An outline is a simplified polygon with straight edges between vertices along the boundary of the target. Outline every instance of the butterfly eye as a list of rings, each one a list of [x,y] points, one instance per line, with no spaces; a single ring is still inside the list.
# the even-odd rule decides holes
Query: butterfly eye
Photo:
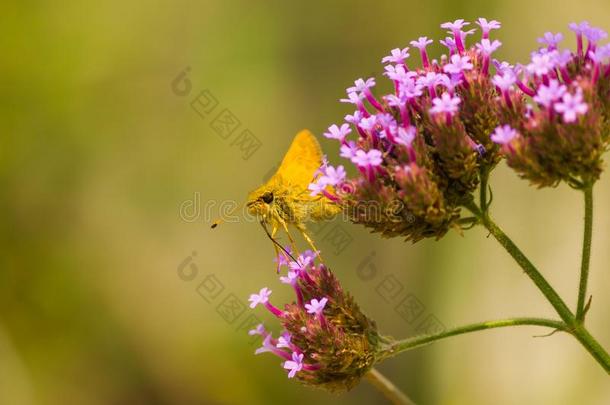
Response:
[[[273,195],[271,192],[267,192],[263,194],[261,198],[262,198],[263,202],[267,203],[265,204],[270,204],[273,200]]]

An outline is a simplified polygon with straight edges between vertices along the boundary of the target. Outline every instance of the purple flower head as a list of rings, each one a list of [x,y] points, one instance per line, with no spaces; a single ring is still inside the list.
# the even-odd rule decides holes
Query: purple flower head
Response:
[[[344,117],[345,121],[354,125],[359,125],[360,122],[364,117],[361,111],[357,110],[356,110],[353,115],[349,115],[349,114]]]
[[[323,183],[325,182],[320,181],[320,177],[319,179],[313,182],[308,185],[308,189],[310,192],[310,196],[315,196],[322,193],[326,190],[327,184]]]
[[[312,265],[314,261],[315,255],[312,251],[308,250],[298,256],[296,262],[292,260],[289,264],[289,268],[294,271],[300,272],[303,271],[303,272],[307,271],[307,268]]]
[[[412,79],[402,82],[402,84],[399,90],[399,97],[403,97],[407,99],[412,99],[421,96],[423,93],[423,86],[419,83]]]
[[[514,73],[514,66],[509,63],[510,62],[504,61],[500,61],[496,59],[493,59],[493,63],[495,67],[498,72],[504,72],[508,70],[512,73]]]
[[[370,361],[379,349],[378,341],[379,337],[374,322],[362,314],[351,296],[343,290],[339,281],[324,264],[314,262],[315,252],[305,251],[298,255],[296,260],[297,264],[282,281],[291,285],[297,297],[283,305],[283,312],[272,306],[267,299],[270,292],[265,289],[252,297],[252,301],[265,301],[264,306],[276,315],[282,331],[277,340],[261,324],[248,333],[261,336],[263,342],[261,347],[255,351],[256,354],[268,352],[282,359],[282,367],[287,370],[289,379],[296,377],[301,383],[336,390],[340,388],[351,389],[370,368]],[[332,379],[331,385],[326,384]]]
[[[291,334],[286,331],[282,333],[278,339],[278,341],[276,347],[279,348],[290,348],[291,346]]]
[[[460,35],[462,40],[462,42],[466,42],[465,41],[467,37],[467,36],[472,35],[476,32],[476,29],[469,29],[471,30],[464,31],[460,31]]]
[[[304,356],[302,353],[292,352],[292,360],[288,360],[284,362],[283,367],[285,369],[290,370],[288,374],[288,378],[293,378],[297,373],[303,369],[303,360]]]
[[[453,32],[459,31],[465,26],[469,25],[471,23],[467,22],[463,22],[465,21],[463,19],[459,19],[452,22],[446,22],[440,25],[441,28],[450,30]]]
[[[492,141],[496,143],[501,145],[505,145],[511,142],[517,135],[517,131],[512,128],[508,125],[504,125],[502,126],[498,126],[495,130],[490,137]]]
[[[420,85],[422,87],[432,88],[439,84],[439,78],[440,74],[435,72],[427,72],[426,74],[421,76],[417,79],[416,84]]]
[[[462,74],[450,74],[452,75],[440,74],[438,80],[438,84],[444,86],[451,94],[455,88],[463,82]]]
[[[259,294],[251,294],[249,298],[250,305],[249,306],[250,308],[254,308],[259,304],[264,304],[268,302],[272,291],[265,287],[260,290]]]
[[[322,181],[328,185],[335,186],[341,183],[345,180],[346,176],[346,172],[343,166],[341,164],[336,168],[329,165],[326,169],[321,177]]]
[[[586,38],[592,43],[596,43],[601,40],[607,38],[608,35],[607,32],[599,28],[595,27],[590,27],[583,32],[583,33]]]
[[[562,41],[564,37],[562,33],[559,33],[555,34],[551,32],[547,32],[543,35],[544,36],[537,39],[538,43],[545,45],[550,49],[556,49],[558,44]]]
[[[377,124],[377,116],[373,115],[366,118],[364,118],[360,121],[360,125],[359,126],[366,131],[368,131],[373,132]]]
[[[412,143],[415,138],[417,131],[414,126],[410,126],[407,128],[399,127],[396,134],[395,138],[395,142],[405,146],[410,147]]]
[[[341,102],[345,103],[349,103],[357,105],[361,103],[364,97],[362,94],[359,94],[355,92],[349,92],[348,95],[348,99],[344,98],[339,100]]]
[[[509,70],[507,70],[500,74],[495,75],[492,80],[492,83],[503,91],[506,91],[513,87],[516,82],[516,78],[514,74]]]
[[[576,121],[578,115],[582,115],[586,113],[588,109],[588,106],[583,100],[582,90],[580,89],[573,95],[569,93],[563,94],[562,100],[554,105],[555,111],[562,114],[564,123],[570,123]]]
[[[340,156],[347,159],[351,159],[355,156],[356,152],[358,149],[354,141],[348,141],[347,143],[342,145],[340,149]]]
[[[604,63],[605,59],[609,58],[610,56],[610,44],[607,44],[607,45],[597,48],[594,50],[589,51],[588,55],[591,60],[596,64],[600,64]]]
[[[425,50],[427,46],[433,43],[433,40],[430,40],[426,37],[419,37],[417,41],[410,41],[410,43],[413,47],[418,48],[421,52],[421,50]]]
[[[424,68],[428,68],[430,64],[426,49],[427,46],[433,42],[432,40],[428,40],[428,38],[426,37],[421,37],[416,41],[411,41],[410,44],[420,50],[420,56],[422,61],[422,65]]]
[[[249,336],[260,335],[262,336],[266,334],[266,330],[263,324],[261,323],[262,324],[258,324],[255,328],[248,331]]]
[[[343,124],[339,128],[335,123],[328,128],[328,131],[323,134],[326,138],[332,139],[336,139],[342,142],[344,141],[346,136],[351,133],[351,129],[348,124]]]
[[[392,115],[388,113],[380,113],[376,115],[378,124],[385,128],[394,126],[396,125],[396,121]]]
[[[570,50],[565,49],[565,50],[553,52],[554,63],[558,66],[560,67],[564,67],[571,62],[574,58],[574,56]]]
[[[575,34],[580,35],[584,34],[589,28],[590,30],[590,25],[588,21],[584,21],[580,23],[571,23],[568,25],[569,29],[573,31]]]
[[[391,94],[384,97],[384,98],[387,104],[392,107],[400,107],[405,104],[406,100],[406,98],[402,98],[397,96],[393,94]]]
[[[443,45],[448,48],[449,52],[452,54],[456,52],[457,51],[457,47],[455,43],[455,40],[451,37],[447,37],[443,40],[438,41]]]
[[[446,64],[443,70],[448,73],[455,74],[461,73],[466,70],[471,70],[474,64],[470,63],[470,56],[462,56],[458,54],[453,54],[450,59],[451,63]]]
[[[367,152],[361,149],[358,149],[355,154],[351,159],[353,163],[360,167],[375,167],[380,166],[383,160],[381,151],[376,149],[372,149]]]
[[[547,75],[550,71],[554,69],[555,65],[555,61],[552,54],[548,53],[537,53],[532,56],[532,62],[527,65],[527,70],[532,74],[540,76]]]
[[[376,85],[375,79],[374,78],[370,78],[366,79],[366,81],[360,78],[354,81],[355,86],[351,87],[350,87],[346,90],[348,94],[353,92],[357,93],[361,93],[364,92],[372,87]]]
[[[499,29],[501,28],[501,23],[495,20],[492,20],[488,22],[486,18],[478,18],[476,24],[480,26],[482,31],[482,35],[483,39],[485,39],[489,37],[490,30]]]
[[[550,80],[549,84],[547,85],[542,84],[538,89],[537,94],[533,98],[537,103],[547,108],[549,108],[554,102],[562,97],[567,90],[565,85],[561,85],[558,80],[552,79],[554,80]]]
[[[399,82],[402,82],[410,80],[417,75],[416,73],[411,71],[407,71],[404,65],[388,65],[383,69],[385,70],[384,75],[385,75],[392,80]]]
[[[312,298],[309,304],[305,304],[305,309],[306,309],[308,313],[316,315],[321,315],[325,306],[328,302],[328,298],[325,297],[319,300]]]
[[[431,114],[435,114],[446,113],[452,115],[459,111],[459,105],[461,102],[460,98],[456,96],[452,96],[448,93],[443,93],[441,97],[437,97],[432,100],[433,104],[432,108],[429,110]]]
[[[500,47],[502,43],[500,41],[496,40],[495,39],[492,43],[489,39],[482,39],[481,42],[476,44],[477,49],[484,54],[488,56],[492,54],[494,52]]]
[[[389,63],[404,64],[404,61],[409,58],[410,54],[408,53],[409,47],[407,47],[402,49],[398,48],[392,49],[390,55],[387,56],[382,59],[382,63]]]
[[[298,271],[293,270],[289,270],[287,274],[288,275],[280,277],[280,281],[285,284],[295,285],[299,275]]]
[[[289,260],[289,259],[285,252],[280,252],[276,258],[274,260],[277,264],[277,270],[279,274],[279,272],[283,266],[288,266]],[[291,254],[291,248],[287,246],[286,251]]]
[[[256,355],[267,352],[273,352],[273,349],[275,349],[275,347],[272,342],[272,338],[271,334],[267,334],[264,339],[261,347],[255,350]]]

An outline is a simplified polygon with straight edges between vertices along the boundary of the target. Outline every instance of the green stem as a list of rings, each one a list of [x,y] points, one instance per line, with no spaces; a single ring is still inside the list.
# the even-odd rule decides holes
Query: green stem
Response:
[[[417,336],[393,342],[385,346],[380,353],[381,359],[384,359],[405,351],[426,345],[442,339],[457,335],[484,330],[505,327],[523,325],[530,325],[543,326],[559,330],[566,330],[566,325],[560,321],[541,318],[527,318],[514,318],[476,323],[452,328],[436,334]]]
[[[464,205],[468,209],[477,217],[485,227],[515,260],[552,305],[567,327],[567,331],[577,338],[578,340],[604,369],[604,370],[610,374],[610,356],[604,349],[577,320],[565,303],[544,277],[514,243],[491,219],[488,215],[484,215],[479,208],[472,201]]]
[[[558,294],[542,275],[522,252],[514,243],[491,219],[488,215],[484,215],[478,207],[473,202],[465,205],[472,213],[480,219],[482,223],[496,239],[515,260],[546,297],[556,310],[563,321],[568,325],[572,323],[574,316],[568,307]]]
[[[376,388],[383,393],[386,398],[396,405],[415,405],[415,403],[411,400],[402,392],[389,380],[384,376],[376,369],[372,368],[366,375],[367,380]]]
[[[480,196],[480,200],[479,205],[480,203],[481,210],[484,214],[487,213],[488,208],[487,205],[487,201],[488,199],[487,194],[489,174],[489,170],[486,168],[481,168],[480,173],[480,183],[479,188]]]
[[[579,290],[576,314],[576,320],[579,322],[584,322],[586,310],[586,303],[587,287],[591,253],[592,235],[593,209],[593,187],[590,186],[584,189],[585,202],[584,233],[582,251],[581,271],[580,276]]]

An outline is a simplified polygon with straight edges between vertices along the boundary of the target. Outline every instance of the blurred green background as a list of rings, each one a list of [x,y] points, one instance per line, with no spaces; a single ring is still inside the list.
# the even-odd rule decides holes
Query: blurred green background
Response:
[[[318,134],[353,110],[337,101],[354,79],[383,71],[379,61],[388,51],[422,35],[440,38],[442,21],[483,16],[500,20],[504,26],[495,36],[504,43],[498,57],[523,62],[544,30],[566,31],[567,22],[586,19],[609,30],[610,6],[606,0],[587,0],[563,5],[551,0],[399,2],[164,1],[132,2],[110,0],[103,2],[4,2],[0,19],[1,78],[0,143],[0,404],[308,404],[353,404],[386,403],[366,382],[341,397],[306,388],[288,380],[277,359],[269,355],[253,356],[254,346],[240,326],[250,311],[228,322],[217,307],[230,294],[245,302],[249,294],[265,286],[272,287],[276,303],[292,296],[276,279],[271,262],[272,248],[256,223],[226,224],[211,232],[209,218],[218,215],[218,204],[207,209],[209,201],[242,200],[278,162],[296,131],[306,127]],[[410,293],[423,304],[422,317],[433,315],[446,326],[509,316],[536,315],[554,317],[552,309],[506,254],[480,229],[412,245],[396,240],[383,240],[360,227],[336,220],[315,235],[327,261],[383,332],[401,338],[418,332],[418,321],[406,320],[395,311],[396,303]],[[460,336],[390,359],[379,368],[420,404],[609,404],[610,388],[607,375],[572,338],[562,335],[532,338],[547,331],[531,326]],[[565,187],[537,192],[501,165],[493,174],[494,214],[573,306],[576,301],[582,209],[581,195]],[[610,177],[607,172],[597,186],[591,289],[594,298],[588,321],[592,333],[608,348],[610,344],[610,271]],[[248,160],[232,138],[224,140],[210,127],[215,114],[228,108],[246,128],[262,143]],[[213,114],[200,117],[189,103],[206,88],[219,104]],[[374,290],[391,274],[405,287],[401,296],[388,302]],[[212,273],[224,286],[223,293],[209,303],[198,292],[199,285]],[[328,232],[338,226],[352,240],[338,255]],[[191,92],[178,96],[172,82],[188,66]],[[198,195],[200,210],[183,219],[179,209]],[[332,163],[339,163],[337,144],[320,140]],[[179,276],[179,264],[193,264],[194,280],[186,281]],[[363,266],[368,266],[370,277],[362,277]],[[255,315],[271,320],[260,308]]]

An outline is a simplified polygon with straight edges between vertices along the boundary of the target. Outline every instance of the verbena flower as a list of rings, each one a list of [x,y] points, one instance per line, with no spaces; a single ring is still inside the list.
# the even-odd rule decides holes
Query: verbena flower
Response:
[[[259,335],[263,340],[262,346],[254,353],[270,353],[282,359],[282,366],[288,373],[288,378],[295,378],[305,384],[324,388],[333,391],[341,391],[350,389],[355,386],[374,364],[382,339],[378,334],[375,324],[362,313],[352,297],[344,292],[338,280],[326,266],[315,263],[313,251],[306,251],[294,260],[282,252],[276,262],[288,262],[291,269],[286,276],[281,276],[281,281],[292,286],[295,292],[296,300],[286,304],[280,309],[269,307],[270,290],[264,287],[259,293],[250,295],[251,307],[261,304],[265,305],[280,323],[282,331],[277,338],[261,324],[249,331],[249,335]]]
[[[356,130],[348,136],[340,136],[335,128],[331,137],[341,141],[340,155],[354,163],[360,176],[338,180],[333,195],[327,197],[344,204],[351,219],[387,236],[402,235],[413,242],[425,237],[440,237],[457,224],[461,205],[478,186],[480,170],[491,170],[500,159],[501,148],[489,136],[510,113],[510,106],[526,110],[515,91],[517,79],[509,64],[504,63],[498,77],[494,77],[491,56],[502,43],[489,37],[490,31],[500,27],[499,22],[480,19],[477,24],[483,28],[483,37],[480,43],[467,46],[466,39],[475,30],[463,31],[470,24],[462,20],[441,24],[452,36],[442,41],[451,52],[436,59],[431,58],[426,48],[434,41],[424,36],[410,42],[410,46],[419,50],[421,61],[419,67],[409,62],[406,48],[397,48],[384,58],[384,75],[393,82],[393,92],[380,96],[372,94],[372,79],[359,79],[347,90],[348,98],[341,100],[356,106],[356,113],[346,116],[346,122]],[[324,180],[318,179],[312,191],[322,193]]]
[[[482,176],[487,176],[502,158],[522,177],[539,186],[553,186],[563,181],[581,189],[598,179],[602,168],[602,153],[607,149],[610,130],[610,45],[601,43],[607,36],[604,31],[585,22],[569,26],[577,35],[577,51],[559,48],[564,36],[560,33],[545,33],[538,41],[542,46],[531,53],[531,60],[524,65],[491,59],[502,43],[490,37],[491,31],[500,28],[500,23],[480,18],[477,23],[482,32],[479,43],[467,44],[466,39],[474,30],[464,31],[469,23],[461,19],[440,25],[451,35],[440,41],[450,52],[433,60],[426,50],[433,40],[423,36],[409,44],[420,51],[421,62],[418,66],[408,60],[407,48],[396,48],[384,60],[384,75],[393,82],[393,91],[384,95],[373,95],[374,79],[358,79],[342,101],[355,105],[356,111],[345,119],[356,130],[350,134],[337,128],[331,137],[341,141],[340,155],[355,164],[360,175],[350,178],[336,178],[331,195],[325,195],[344,206],[350,219],[386,236],[401,236],[414,242],[427,237],[441,238],[451,227],[458,227],[462,204],[471,200]],[[314,191],[324,188],[319,179]]]
[[[586,22],[569,24],[570,29],[576,33],[577,45],[576,50],[560,49],[559,44],[563,38],[562,34],[546,33],[537,41],[545,46],[532,53],[531,60],[516,82],[522,96],[534,102],[534,107],[523,111],[521,107],[510,106],[511,114],[507,114],[503,122],[509,125],[519,133],[502,151],[509,165],[522,177],[539,187],[554,186],[563,181],[576,188],[586,188],[598,179],[602,170],[602,154],[607,149],[610,132],[610,66],[607,49],[609,45],[598,44],[608,36],[603,30],[591,26]],[[496,84],[500,85],[503,80],[497,79]]]

